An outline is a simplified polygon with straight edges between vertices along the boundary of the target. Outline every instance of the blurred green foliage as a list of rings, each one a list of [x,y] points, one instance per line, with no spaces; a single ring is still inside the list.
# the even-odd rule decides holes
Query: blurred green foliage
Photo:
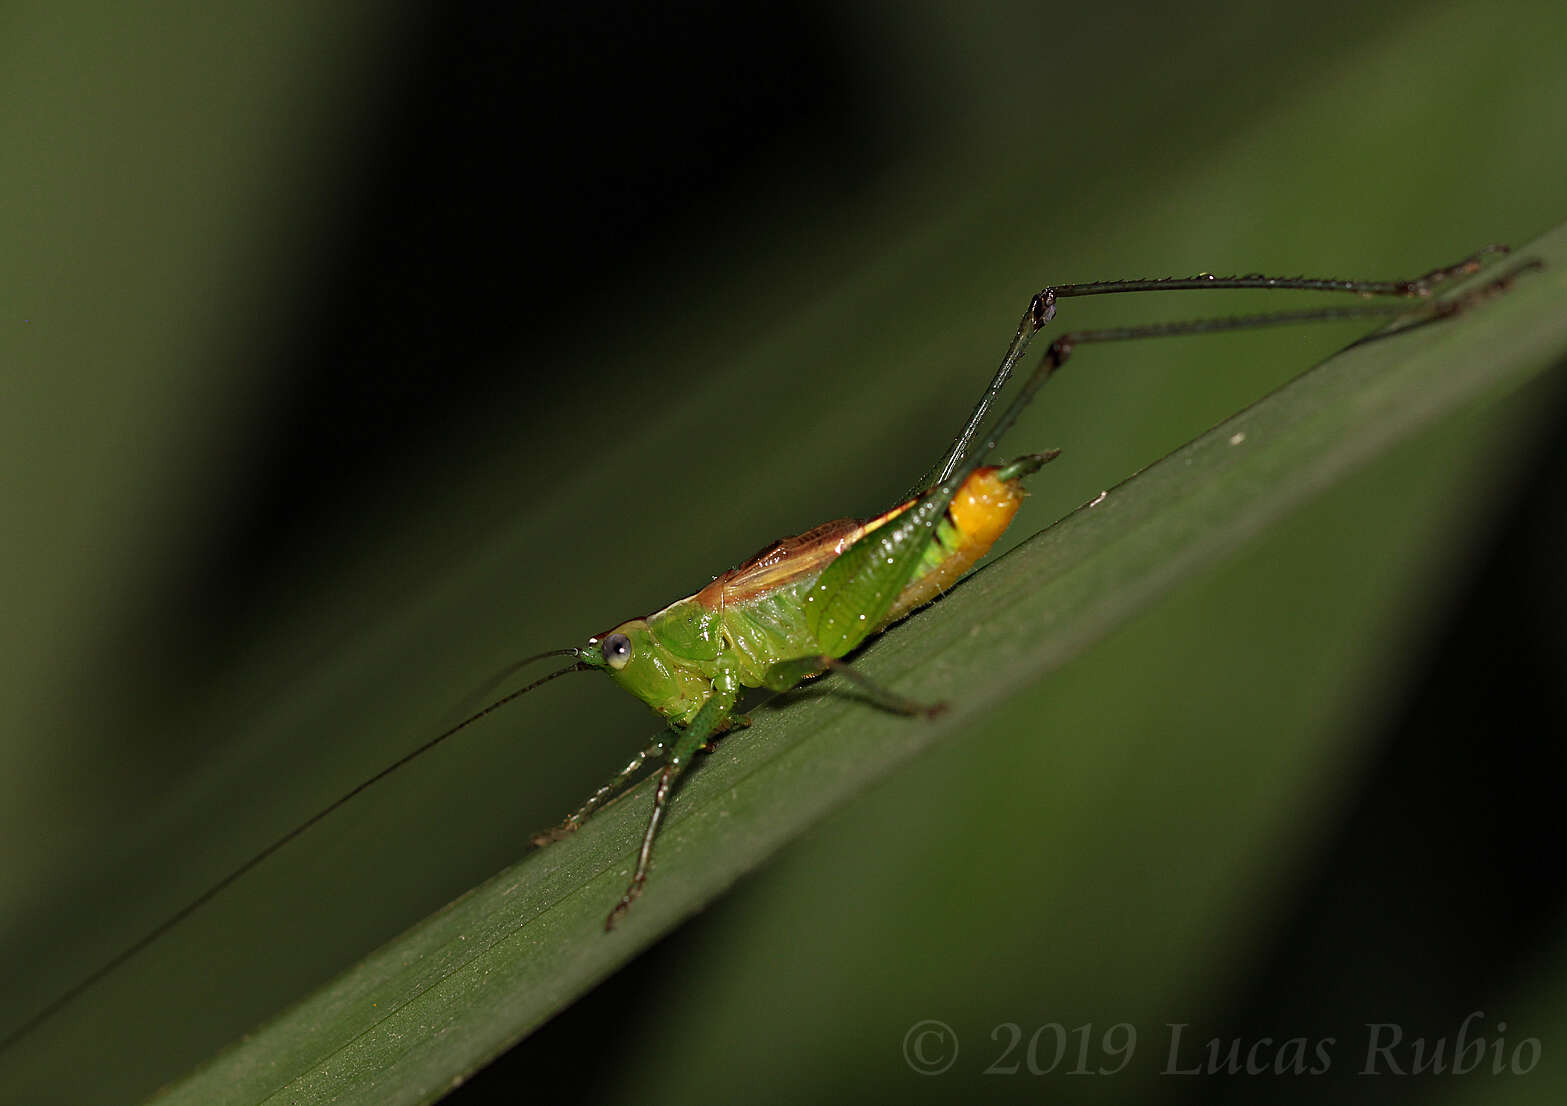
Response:
[[[472,421],[450,420],[437,462],[386,449],[379,491],[346,497],[292,546],[252,539],[261,573],[204,589],[214,529],[246,515],[290,347],[274,333],[325,280],[320,242],[368,202],[367,135],[402,85],[423,13],[372,6],[161,4],[13,4],[4,18],[3,202],[13,234],[0,271],[8,571],[0,814],[1,1029],[17,1022],[305,814],[462,713],[469,691],[513,656],[565,643],[691,590],[774,535],[885,507],[936,457],[1041,282],[1204,270],[1401,276],[1560,222],[1567,152],[1566,12],[1545,2],[1077,7],[890,5],[791,12],[845,62],[846,148],[785,133],[634,250],[586,249],[579,310],[530,322],[500,361],[513,387],[471,395]],[[614,988],[519,1049],[520,1066],[595,1099],[1103,1098],[1199,1094],[1137,1073],[1102,1081],[918,1079],[900,1058],[904,1030],[923,1017],[951,1022],[983,1053],[995,1023],[1228,1025],[1377,754],[1376,742],[1516,482],[1555,393],[1544,384],[1374,465],[1221,569],[1190,583],[1095,651],[831,819]],[[603,686],[560,683],[384,787],[183,927],[0,1062],[6,1101],[120,1102],[173,1077],[515,856],[650,733],[653,720]],[[1016,433],[1019,445],[1062,447],[1016,529],[1019,541],[1355,336],[1327,328],[1085,355]],[[574,150],[529,142],[541,120],[565,118],[583,147],[678,140],[685,118],[643,119],[585,30],[555,29],[581,75],[495,125],[488,156],[573,182]],[[1468,970],[1411,950],[1407,976],[1546,1039],[1563,1018],[1555,971],[1441,988]],[[1364,970],[1349,947],[1318,980],[1347,1036],[1391,1009],[1446,1009],[1418,987],[1367,999],[1352,987]],[[515,285],[519,306],[560,276],[525,252],[446,279]],[[1175,302],[1073,304],[1070,325],[1208,312]],[[1562,1084],[1559,1059],[1547,1073],[1486,1086],[1486,1102],[1546,1100]],[[608,82],[626,117],[573,114],[577,84]],[[485,218],[547,229],[553,213],[521,195]],[[1460,901],[1471,872],[1434,875]]]

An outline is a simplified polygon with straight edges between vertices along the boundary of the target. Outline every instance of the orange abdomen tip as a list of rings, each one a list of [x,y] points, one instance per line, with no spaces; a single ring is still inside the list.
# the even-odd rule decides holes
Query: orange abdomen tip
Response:
[[[966,541],[987,550],[1006,529],[1021,506],[1024,496],[1020,480],[1003,480],[998,477],[999,466],[984,466],[974,471],[965,481],[956,494],[949,510],[954,523]]]

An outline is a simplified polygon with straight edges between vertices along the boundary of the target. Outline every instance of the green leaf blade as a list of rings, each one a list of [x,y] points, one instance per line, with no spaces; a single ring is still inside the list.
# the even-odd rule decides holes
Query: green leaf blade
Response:
[[[613,935],[602,932],[602,916],[623,885],[646,812],[645,786],[604,812],[575,837],[524,859],[428,919],[156,1100],[161,1103],[288,1101],[419,1103],[435,1100],[896,765],[983,718],[989,709],[1079,654],[1186,576],[1218,560],[1366,462],[1448,415],[1504,396],[1567,356],[1567,228],[1559,228],[1522,253],[1548,263],[1509,294],[1450,323],[1350,348],[1080,509],[979,573],[944,600],[871,643],[858,660],[878,680],[952,702],[952,714],[932,723],[880,715],[848,694],[787,696],[757,713],[756,724],[701,764],[676,799],[647,893]]]

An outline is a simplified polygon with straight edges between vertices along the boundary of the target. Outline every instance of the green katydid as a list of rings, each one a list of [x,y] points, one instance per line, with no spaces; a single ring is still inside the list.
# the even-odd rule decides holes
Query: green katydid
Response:
[[[695,594],[589,639],[583,647],[558,652],[575,656],[577,662],[549,676],[597,668],[666,718],[671,729],[636,756],[559,826],[533,838],[540,847],[576,831],[592,813],[627,786],[649,762],[660,761],[651,810],[628,886],[605,920],[609,931],[630,907],[647,883],[654,844],[674,786],[700,750],[743,719],[733,713],[742,687],[785,691],[829,670],[852,679],[885,709],[911,715],[938,713],[942,704],[919,704],[872,683],[843,658],[872,636],[937,596],[973,567],[1009,525],[1023,501],[1022,481],[1055,457],[1058,451],[1029,454],[999,465],[986,463],[1043,384],[1082,344],[1192,334],[1306,322],[1408,315],[1407,307],[1368,305],[1070,332],[1054,340],[983,440],[980,430],[1035,334],[1053,319],[1059,299],[1079,296],[1159,290],[1252,289],[1331,291],[1425,299],[1438,284],[1478,271],[1487,257],[1507,250],[1493,244],[1454,264],[1405,281],[1209,276],[1112,281],[1048,286],[1031,299],[1000,365],[936,469],[932,487],[874,519],[832,521],[796,537],[780,539]],[[1431,304],[1422,317],[1439,318],[1507,287],[1516,270],[1461,298]]]
[[[399,758],[276,840],[49,1004],[0,1043],[6,1049],[319,821],[380,780],[495,710],[569,672],[601,670],[664,717],[669,727],[557,827],[533,838],[540,847],[576,831],[593,813],[628,787],[648,764],[659,762],[651,809],[628,886],[605,920],[612,929],[647,884],[655,842],[676,783],[702,748],[747,720],[734,712],[743,687],[783,691],[830,671],[854,680],[880,707],[913,716],[938,713],[942,704],[920,704],[873,683],[844,659],[867,639],[932,600],[969,571],[1006,529],[1023,500],[1022,482],[1056,456],[1056,451],[1027,454],[1002,464],[988,463],[999,444],[1049,377],[1082,345],[1326,321],[1390,319],[1416,323],[1445,318],[1506,289],[1517,275],[1538,263],[1526,263],[1450,300],[1431,298],[1438,286],[1476,272],[1504,246],[1488,246],[1458,262],[1407,281],[1212,275],[1053,285],[1033,296],[995,373],[936,467],[930,488],[872,520],[832,522],[773,544],[687,598],[593,636],[585,644],[531,656],[514,667],[559,655],[573,662],[497,700]],[[1052,320],[1061,299],[1092,295],[1200,289],[1318,291],[1425,301],[1414,308],[1404,303],[1366,304],[1070,332],[1054,339],[989,430],[984,425],[1036,334]]]

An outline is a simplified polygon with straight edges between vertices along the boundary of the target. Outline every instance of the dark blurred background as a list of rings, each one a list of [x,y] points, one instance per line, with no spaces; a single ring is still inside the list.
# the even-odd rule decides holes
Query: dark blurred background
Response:
[[[887,506],[936,458],[1041,282],[1205,271],[1411,276],[1493,239],[1523,243],[1567,214],[1567,14],[1550,3],[1188,6],[679,4],[610,13],[531,5],[15,5],[0,19],[8,256],[1,263],[8,535],[5,737],[0,740],[0,1029],[7,1028],[305,814],[461,714],[474,687],[515,656],[566,643],[688,592],[774,535]],[[562,1093],[586,1101],[1057,1099],[1119,1101],[1365,1100],[1558,1101],[1567,1078],[1562,939],[1563,397],[1554,377],[1423,433],[1179,590],[1096,649],[843,812],[468,1084],[455,1102]],[[566,681],[421,765],[264,870],[0,1064],[6,1101],[122,1102],[174,1077],[520,853],[654,729],[642,707]],[[1017,432],[1031,446],[1061,446],[1014,543],[1355,338],[1353,326],[1086,354]],[[1540,1039],[1544,1059],[1528,1077],[1354,1078],[1370,1022],[1449,1040],[1474,1010],[1471,1034]],[[982,1076],[1010,1024],[1138,1028],[1137,1056],[1117,1077]],[[1338,1039],[1331,1075],[1288,1079],[1160,1077],[1171,1022],[1195,1040]],[[951,1024],[966,1052],[945,1077],[917,1077],[901,1058],[905,1030],[927,1017]],[[1074,323],[1181,317],[1248,305],[1175,302],[1072,304]]]

